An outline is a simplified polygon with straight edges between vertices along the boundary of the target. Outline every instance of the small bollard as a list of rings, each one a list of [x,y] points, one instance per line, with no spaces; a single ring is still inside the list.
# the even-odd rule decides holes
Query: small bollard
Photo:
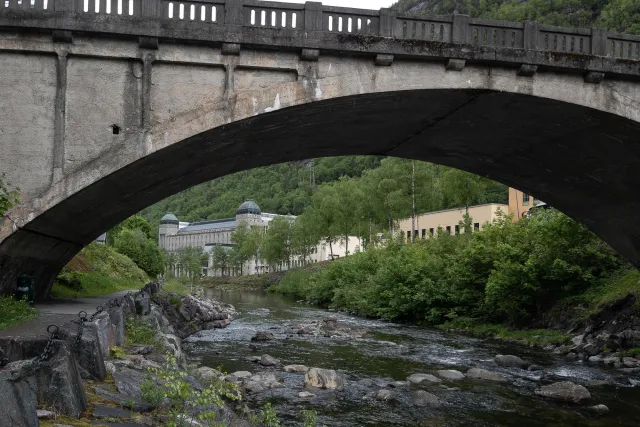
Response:
[[[34,299],[34,282],[33,278],[25,274],[23,274],[17,277],[17,285],[16,290],[14,294],[14,298],[18,300],[25,300],[31,305],[33,305]]]

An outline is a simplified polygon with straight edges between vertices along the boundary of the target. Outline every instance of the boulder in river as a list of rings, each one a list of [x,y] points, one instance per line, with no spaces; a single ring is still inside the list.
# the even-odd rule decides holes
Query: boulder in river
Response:
[[[538,371],[542,371],[544,368],[538,365],[533,364],[529,366],[528,365],[527,371],[534,372]]]
[[[257,393],[269,389],[283,387],[279,380],[274,373],[267,372],[263,373],[256,374],[247,379],[244,386],[247,391]]]
[[[407,379],[407,381],[414,384],[431,383],[440,383],[441,379],[438,378],[433,375],[429,374],[411,374]]]
[[[432,406],[441,404],[441,401],[433,394],[427,392],[423,390],[418,390],[412,393],[411,399],[411,403],[415,406]]]
[[[376,394],[375,398],[379,401],[391,401],[395,400],[395,395],[392,390],[386,389],[380,389]]]
[[[261,342],[270,341],[275,339],[275,337],[272,333],[263,331],[258,331],[251,339],[251,341],[257,342]]]
[[[563,381],[544,386],[534,392],[538,395],[549,398],[562,401],[578,403],[583,400],[591,398],[589,391],[584,387],[568,381]]]
[[[492,381],[501,382],[508,382],[505,376],[499,373],[494,372],[478,368],[472,368],[467,371],[466,376],[469,378],[475,379]]]
[[[326,389],[343,390],[344,386],[344,381],[340,375],[335,370],[331,370],[318,368],[312,368],[305,374],[304,386],[310,387]]]
[[[446,380],[460,380],[465,378],[465,376],[462,372],[455,370],[438,370],[437,373],[438,376]]]
[[[311,393],[306,391],[301,391],[303,392],[299,392],[298,395],[299,398],[309,398],[314,397],[314,394]]]
[[[506,367],[510,367],[523,369],[527,369],[528,364],[518,357],[513,355],[497,355],[494,360],[499,366]]]
[[[205,381],[210,381],[216,379],[224,378],[224,374],[216,369],[208,367],[201,367],[196,370],[196,376]]]
[[[308,372],[309,368],[307,366],[303,365],[288,365],[283,368],[283,371],[292,373],[299,372],[304,373]]]
[[[263,366],[274,366],[278,364],[279,360],[267,354],[265,354],[261,356],[259,363]]]
[[[252,373],[248,371],[236,371],[236,372],[229,374],[224,378],[228,380],[234,382],[252,377]]]
[[[396,381],[389,383],[389,387],[396,388],[400,388],[408,386],[409,383],[406,381]]]
[[[592,406],[587,408],[588,411],[596,415],[604,415],[608,413],[609,412],[609,408],[605,405],[604,404],[600,404],[598,405]]]

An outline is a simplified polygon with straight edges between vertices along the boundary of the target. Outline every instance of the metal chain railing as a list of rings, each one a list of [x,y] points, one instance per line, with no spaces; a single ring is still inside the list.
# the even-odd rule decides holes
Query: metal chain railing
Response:
[[[44,362],[49,358],[53,350],[52,350],[54,339],[58,339],[57,334],[59,331],[59,327],[56,325],[49,325],[47,328],[47,332],[49,335],[48,339],[42,354],[34,360],[33,364],[34,370],[39,370]]]
[[[61,329],[56,325],[49,325],[47,328],[48,337],[47,342],[43,351],[33,362],[35,370],[39,370],[44,362],[49,359],[53,351],[54,340],[58,338],[58,333]],[[90,322],[94,321],[95,317],[104,311],[104,306],[98,305],[94,313],[87,319],[88,313],[85,311],[79,311],[76,323],[78,324],[76,336],[71,347],[72,351],[78,348],[83,335],[85,322]],[[137,292],[128,292],[125,296],[111,299],[105,304],[108,310],[115,308],[120,307],[124,304],[125,298],[132,297],[134,298],[143,292],[148,292],[150,283]],[[0,348],[0,369],[9,364],[9,359],[5,356]]]

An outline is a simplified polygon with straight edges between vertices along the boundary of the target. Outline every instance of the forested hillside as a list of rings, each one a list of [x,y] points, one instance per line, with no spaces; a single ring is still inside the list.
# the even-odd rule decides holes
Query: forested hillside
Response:
[[[362,156],[360,157],[342,157],[319,159],[312,161],[285,163],[241,172],[214,180],[194,187],[166,199],[142,211],[141,215],[147,218],[155,231],[161,217],[167,212],[171,212],[178,216],[181,221],[193,221],[233,217],[238,206],[244,201],[250,199],[255,200],[265,212],[299,215],[309,205],[315,182],[316,186],[326,182],[333,182],[342,176],[359,177],[365,170],[377,168],[382,158]]]
[[[399,11],[419,14],[438,15],[467,14],[473,17],[521,22],[525,20],[534,20],[538,22],[553,25],[575,27],[587,27],[592,26],[606,28],[611,31],[640,34],[640,0],[532,0],[526,1],[514,0],[401,0],[394,5]]]
[[[411,177],[413,173],[415,181],[416,212],[422,212],[489,202],[507,203],[507,187],[484,178],[453,169],[429,163],[398,159],[360,156],[316,159],[312,161],[281,164],[242,172],[205,183],[175,195],[144,210],[141,214],[149,220],[152,230],[156,230],[160,219],[166,212],[172,212],[184,221],[193,221],[233,217],[237,208],[244,200],[251,199],[257,202],[264,212],[299,215],[313,204],[313,195],[340,182],[341,186],[352,185],[357,193],[362,195],[362,202],[370,207],[357,206],[360,215],[371,216],[378,230],[387,229],[389,219],[397,220],[411,215],[412,199]],[[345,178],[353,178],[348,184]]]

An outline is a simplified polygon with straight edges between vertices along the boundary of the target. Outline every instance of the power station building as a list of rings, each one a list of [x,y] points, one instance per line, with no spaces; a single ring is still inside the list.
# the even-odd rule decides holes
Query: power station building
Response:
[[[159,229],[158,246],[170,252],[175,252],[184,247],[201,247],[204,253],[210,254],[217,245],[229,249],[235,246],[230,237],[242,221],[253,227],[263,227],[265,232],[273,219],[282,216],[293,221],[297,217],[290,215],[281,215],[270,213],[263,213],[258,205],[252,199],[242,203],[237,209],[235,218],[230,218],[189,223],[180,221],[174,214],[168,213],[161,219]],[[317,262],[345,256],[346,252],[346,246],[343,241],[333,242],[333,257],[327,242],[320,242],[309,257],[311,262]],[[243,267],[241,274],[253,274],[267,272],[269,267],[260,260],[257,266],[254,260],[250,260]],[[220,275],[222,273],[214,268],[212,257],[209,256],[208,266],[203,266],[203,274],[210,276]],[[350,236],[348,248],[352,252],[361,248],[361,244],[358,238]],[[302,266],[303,262],[299,257],[294,257],[289,265],[281,265],[280,269]]]

